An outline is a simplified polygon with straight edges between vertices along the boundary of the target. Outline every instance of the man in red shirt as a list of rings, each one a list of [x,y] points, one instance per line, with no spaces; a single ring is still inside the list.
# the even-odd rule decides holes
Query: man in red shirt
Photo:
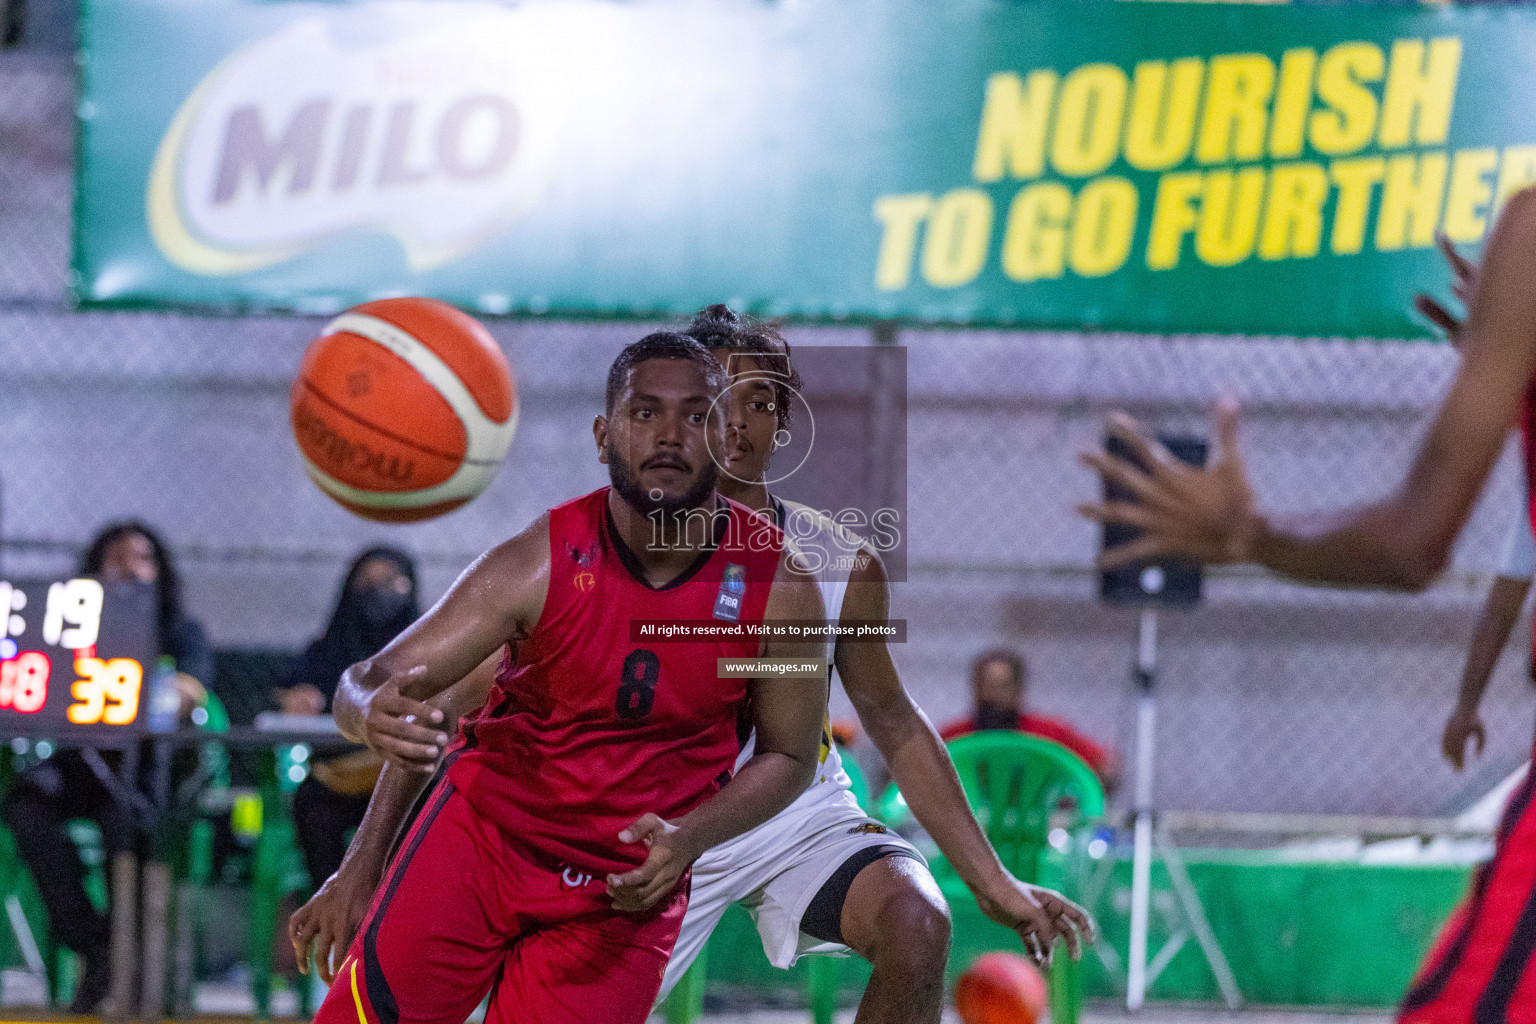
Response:
[[[694,863],[686,916],[661,986],[665,993],[682,977],[731,903],[751,909],[770,961],[785,968],[803,953],[857,952],[874,966],[858,1015],[859,1022],[935,1022],[941,1017],[950,929],[943,897],[920,859],[857,806],[834,745],[822,743],[820,765],[812,785],[769,822],[712,849]],[[991,918],[1015,930],[1035,955],[1047,954],[1060,934],[1075,957],[1077,933],[1092,934],[1085,913],[1055,894],[1018,881],[1004,870],[968,808],[958,779],[933,729],[904,691],[885,644],[838,643],[827,648],[848,693],[910,802],[914,815],[931,833]],[[805,563],[823,591],[827,615],[846,622],[885,617],[890,590],[877,552],[859,539],[823,525],[827,516],[769,494],[763,480],[798,379],[792,376],[788,343],[771,328],[744,322],[723,305],[703,310],[688,331],[734,371],[724,448],[720,452],[720,492],[782,526],[805,552],[821,552],[821,561]],[[344,865],[293,919],[291,935],[301,965],[312,952],[321,978],[330,982],[332,956],[348,945],[383,872],[385,854],[419,786],[405,784],[393,762],[385,770]],[[450,705],[467,710],[486,704],[487,671],[453,686]],[[835,568],[836,552],[867,552],[867,565]]]
[[[688,867],[704,850],[772,818],[805,788],[815,770],[827,692],[824,642],[725,637],[662,644],[634,631],[650,620],[755,624],[767,619],[826,619],[818,588],[790,568],[782,532],[751,510],[718,497],[712,451],[724,447],[725,425],[714,409],[727,381],[715,358],[691,337],[661,331],[626,348],[610,370],[604,412],[593,424],[600,461],[608,466],[611,486],[557,506],[471,565],[436,606],[376,655],[345,670],[333,705],[340,730],[384,755],[430,772],[442,756],[446,772],[392,861],[315,1024],[461,1024],[490,992],[489,1024],[643,1024],[653,1003],[688,900]],[[451,749],[442,711],[425,703],[498,652],[505,652],[489,701],[465,723]],[[720,665],[766,657],[813,665],[814,678],[735,677]],[[757,730],[754,755],[735,771],[742,717]]]
[[[971,675],[975,704],[973,716],[951,722],[941,730],[941,736],[946,742],[975,731],[1001,729],[1017,731],[1059,743],[1081,758],[1098,776],[1108,791],[1118,779],[1117,760],[1114,752],[1094,741],[1064,720],[1026,710],[1024,701],[1027,682],[1027,668],[1024,658],[1010,650],[998,648],[984,652],[972,662]]]

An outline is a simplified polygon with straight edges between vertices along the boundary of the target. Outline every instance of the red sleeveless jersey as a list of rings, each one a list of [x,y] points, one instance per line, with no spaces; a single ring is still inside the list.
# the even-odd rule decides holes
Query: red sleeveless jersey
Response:
[[[738,503],[725,501],[716,521],[716,544],[669,585],[651,588],[612,525],[605,488],[551,509],[549,591],[538,623],[500,670],[485,707],[466,720],[447,775],[474,807],[534,853],[596,875],[635,867],[645,859],[644,845],[619,843],[618,832],[648,811],[669,819],[685,814],[725,784],[740,748],[737,726],[747,695],[744,679],[718,679],[717,658],[756,657],[760,647],[758,639],[657,642],[632,639],[631,620],[695,620],[761,622],[784,538],[775,526]]]

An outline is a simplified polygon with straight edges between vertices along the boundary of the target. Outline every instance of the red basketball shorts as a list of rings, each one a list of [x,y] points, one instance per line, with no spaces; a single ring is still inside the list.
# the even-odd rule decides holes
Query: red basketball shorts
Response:
[[[492,995],[486,1024],[642,1024],[651,1010],[687,905],[687,883],[643,915],[612,910],[603,879],[534,862],[532,855],[480,814],[446,781],[435,789],[395,858],[315,1020],[315,1024],[462,1024],[488,991]]]
[[[1501,824],[1494,857],[1478,871],[1469,897],[1449,919],[1404,1001],[1399,1017],[1400,1024],[1536,1024],[1536,969],[1533,965],[1536,935],[1536,772],[1531,772],[1512,795]]]

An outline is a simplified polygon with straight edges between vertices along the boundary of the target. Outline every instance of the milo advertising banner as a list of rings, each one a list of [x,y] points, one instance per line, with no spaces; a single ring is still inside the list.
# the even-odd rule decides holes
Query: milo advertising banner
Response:
[[[1434,234],[1476,244],[1507,197],[1536,176],[1536,9],[1335,8],[1064,2],[813,0],[782,4],[725,0],[535,0],[514,6],[434,0],[328,3],[239,0],[88,0],[84,21],[75,257],[77,298],[84,304],[329,311],[384,294],[431,294],[480,312],[620,316],[684,313],[720,300],[773,316],[1150,331],[1396,337],[1428,334],[1407,308],[1416,289],[1445,289]]]

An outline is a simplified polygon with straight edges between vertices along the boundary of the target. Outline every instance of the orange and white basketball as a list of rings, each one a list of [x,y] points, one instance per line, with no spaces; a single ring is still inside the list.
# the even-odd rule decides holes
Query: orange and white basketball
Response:
[[[1010,952],[993,951],[980,955],[958,980],[954,994],[956,1009],[964,1024],[1034,1024],[1046,1015],[1048,999],[1046,982],[1030,960]]]
[[[329,497],[361,516],[381,522],[413,522],[454,510],[481,493],[496,473],[515,433],[518,407],[515,384],[504,355],[483,324],[445,303],[426,298],[392,298],[361,304],[333,319],[307,350],[291,392],[291,424],[309,476]]]

